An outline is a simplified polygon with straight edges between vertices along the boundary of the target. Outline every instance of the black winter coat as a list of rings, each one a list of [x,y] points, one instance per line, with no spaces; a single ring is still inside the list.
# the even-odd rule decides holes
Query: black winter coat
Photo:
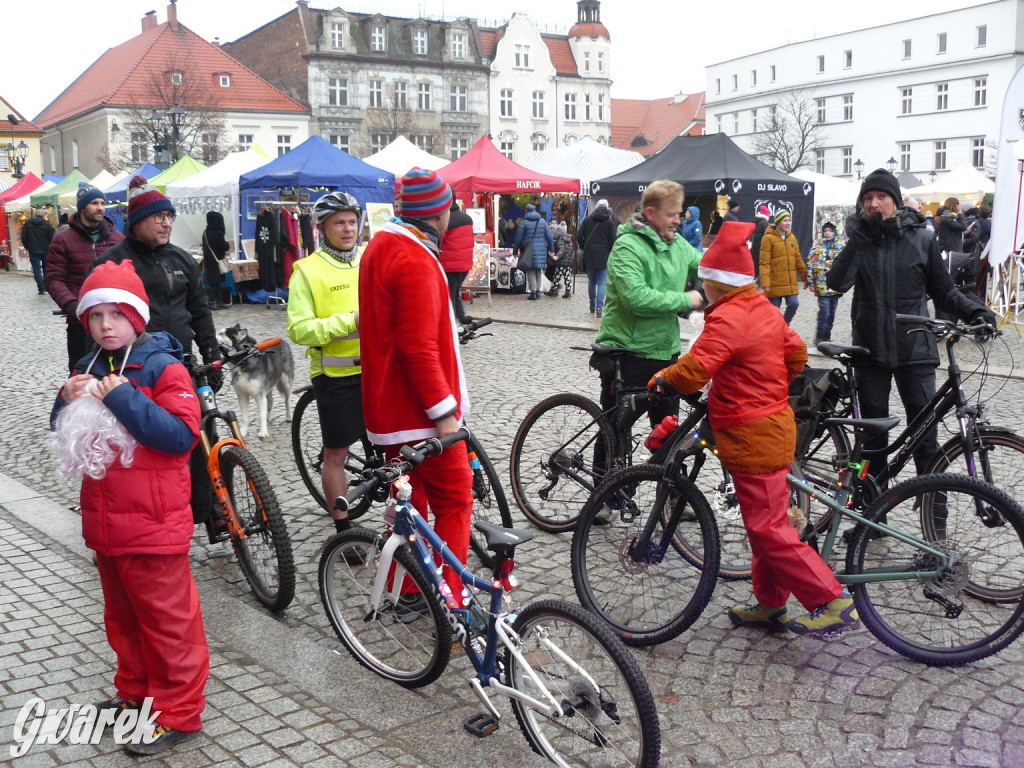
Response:
[[[940,252],[964,252],[964,235],[966,224],[962,216],[945,211],[935,222],[935,238]]]
[[[847,243],[836,257],[826,279],[829,289],[842,293],[854,288],[851,310],[853,322],[852,343],[871,350],[866,362],[890,368],[912,365],[938,365],[940,361],[934,335],[917,327],[895,323],[895,314],[929,316],[927,302],[930,297],[937,307],[956,317],[967,319],[982,306],[956,289],[943,262],[935,240],[925,227],[923,216],[917,210],[898,209],[897,216],[884,222],[880,242],[871,242],[861,237],[859,219],[853,215],[846,222]]]
[[[35,216],[24,223],[21,232],[21,241],[24,246],[31,256],[45,256],[56,231],[46,218],[41,216]]]
[[[617,235],[618,223],[614,218],[610,209],[603,207],[599,207],[585,219],[577,232],[577,241],[582,248],[585,268],[593,270],[602,270],[607,269],[608,259]]]

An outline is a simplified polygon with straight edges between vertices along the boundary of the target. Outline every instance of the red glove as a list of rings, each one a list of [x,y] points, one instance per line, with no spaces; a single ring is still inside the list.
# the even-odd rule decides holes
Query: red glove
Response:
[[[652,452],[657,451],[661,446],[665,438],[673,432],[678,427],[678,419],[676,415],[668,415],[652,431],[646,439],[644,444],[646,448]]]

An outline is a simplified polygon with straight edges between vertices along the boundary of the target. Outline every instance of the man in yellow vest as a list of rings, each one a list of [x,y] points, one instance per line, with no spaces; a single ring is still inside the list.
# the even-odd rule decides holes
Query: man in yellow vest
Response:
[[[316,202],[313,212],[321,237],[321,245],[314,253],[295,262],[288,288],[287,333],[292,342],[309,347],[310,373],[319,415],[325,455],[322,476],[325,498],[331,503],[349,490],[344,466],[349,446],[358,441],[364,432],[362,409],[358,303],[359,259],[358,249],[361,211],[358,201],[348,193],[336,191],[325,195]],[[336,529],[341,532],[350,526],[346,513],[331,509]]]

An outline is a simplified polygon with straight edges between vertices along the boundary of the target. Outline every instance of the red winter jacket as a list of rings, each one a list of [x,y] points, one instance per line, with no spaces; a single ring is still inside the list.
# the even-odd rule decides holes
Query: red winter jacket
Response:
[[[473,230],[473,220],[469,215],[461,211],[452,211],[448,227],[442,238],[441,245],[440,262],[445,272],[469,272],[473,266],[474,239]]]
[[[50,244],[46,260],[45,286],[57,306],[63,309],[72,301],[77,301],[87,271],[94,259],[124,239],[124,235],[115,229],[112,220],[105,217],[99,226],[99,238],[94,242],[86,233],[79,216],[78,212],[69,219],[69,228],[56,234]],[[81,322],[76,318],[70,315],[67,320],[68,324]]]

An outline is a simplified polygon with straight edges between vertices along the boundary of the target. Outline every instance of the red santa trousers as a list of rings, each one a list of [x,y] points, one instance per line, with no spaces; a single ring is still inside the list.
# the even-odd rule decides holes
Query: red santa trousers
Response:
[[[190,570],[188,554],[172,555],[125,555],[113,557],[97,553],[96,557],[105,601],[104,619],[109,643],[117,655],[118,665],[114,681],[118,696],[140,702],[147,697],[153,697],[152,711],[161,713],[155,720],[162,725],[179,731],[197,731],[201,729],[201,714],[205,706],[204,688],[209,674],[209,653],[196,586]]]
[[[798,530],[788,523],[789,489],[786,479],[789,467],[761,474],[732,473],[736,494],[752,550],[752,582],[755,599],[763,606],[784,607],[791,593],[809,611],[838,597],[843,589],[828,566],[810,546],[800,541]]]
[[[465,441],[450,446],[440,454],[428,458],[408,473],[413,487],[411,502],[415,509],[427,520],[434,519],[432,527],[456,557],[465,562],[468,554],[473,497],[472,492],[472,477]],[[443,575],[460,607],[462,603],[462,583],[458,575],[450,568],[445,565]],[[385,446],[385,455],[390,460],[398,455],[401,445]],[[408,581],[403,587],[403,592],[413,591]]]

